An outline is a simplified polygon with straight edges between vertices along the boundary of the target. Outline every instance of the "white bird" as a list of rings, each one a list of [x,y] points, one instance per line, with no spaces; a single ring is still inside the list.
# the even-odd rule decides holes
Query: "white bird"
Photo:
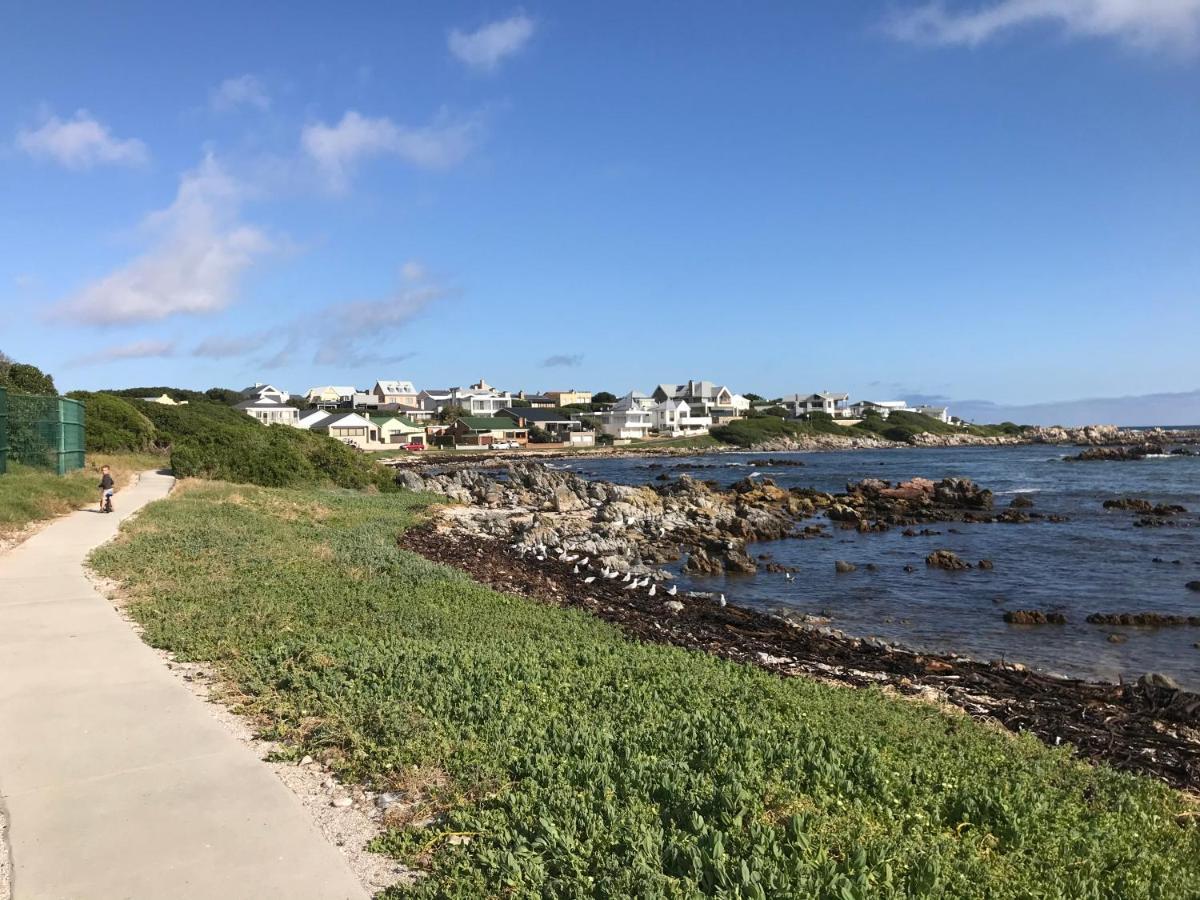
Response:
[[[584,557],[579,563],[580,566],[586,567],[590,561],[590,557]]]
[[[790,582],[794,580],[794,575],[791,573],[785,573],[785,579]]]
[[[677,595],[678,589],[676,585],[672,585],[671,587],[666,590],[666,592],[668,595],[673,597]]]
[[[580,567],[576,564],[573,569],[573,574],[577,574],[576,575],[580,574]]]
[[[536,557],[537,561],[544,561],[546,560],[546,556],[544,555],[539,555]]]
[[[753,478],[758,477],[762,474],[761,473],[757,471],[751,473],[746,477],[749,478]]]
[[[727,603],[725,595],[721,593],[718,599],[718,605],[721,607],[726,607]]]
[[[589,576],[584,579],[584,584],[590,584],[596,580],[596,576]]]
[[[617,570],[613,570],[605,577],[610,580],[617,578],[620,573]]]
[[[625,582],[629,582],[631,576],[631,572],[626,572],[620,581]]]
[[[639,586],[637,581],[635,580],[624,587],[623,590],[627,590],[626,591],[635,589]]]
[[[648,596],[652,597],[656,594],[656,585],[652,584],[649,588]]]
[[[573,554],[566,557],[565,560],[566,562],[571,563],[575,562],[579,559],[578,555]]]

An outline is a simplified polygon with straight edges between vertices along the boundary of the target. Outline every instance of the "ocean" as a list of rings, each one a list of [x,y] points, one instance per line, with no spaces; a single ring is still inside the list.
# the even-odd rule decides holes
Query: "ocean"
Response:
[[[1087,624],[1088,614],[1130,612],[1200,616],[1200,594],[1185,585],[1200,578],[1200,456],[1151,457],[1141,461],[1069,462],[1063,458],[1079,448],[1034,445],[1029,446],[795,453],[739,453],[667,458],[593,458],[553,463],[586,477],[628,484],[648,484],[665,472],[728,485],[755,471],[786,488],[801,486],[832,492],[845,491],[847,482],[870,477],[896,482],[913,478],[967,477],[996,493],[996,509],[1004,508],[1020,493],[1034,502],[1028,511],[1069,518],[1056,524],[1042,519],[1025,524],[936,523],[925,527],[940,534],[905,538],[901,529],[865,534],[831,528],[832,538],[751,543],[750,555],[770,554],[773,562],[799,569],[792,582],[780,574],[700,577],[678,574],[680,589],[724,592],[731,602],[765,610],[828,617],[829,626],[855,636],[876,637],[921,650],[1019,662],[1040,670],[1095,680],[1131,680],[1151,671],[1169,675],[1186,687],[1200,691],[1200,627],[1138,628]],[[1135,527],[1136,513],[1103,509],[1103,501],[1121,496],[1182,505],[1189,511],[1161,527]],[[938,548],[950,549],[967,561],[992,560],[995,569],[952,572],[926,568],[925,555]],[[1064,613],[1067,625],[1015,626],[1003,622],[1004,611],[1026,609]],[[803,461],[804,467],[751,464],[766,459]],[[855,572],[835,574],[836,559],[856,564]]]

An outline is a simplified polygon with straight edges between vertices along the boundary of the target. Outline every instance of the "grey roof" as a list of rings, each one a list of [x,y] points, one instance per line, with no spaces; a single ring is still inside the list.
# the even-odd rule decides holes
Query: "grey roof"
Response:
[[[344,412],[340,413],[332,414],[318,423],[322,428],[331,426],[348,418],[353,417],[365,420],[370,423],[369,418],[357,412]]]
[[[268,398],[257,398],[236,403],[234,408],[242,410],[255,409],[293,409],[295,408]]]

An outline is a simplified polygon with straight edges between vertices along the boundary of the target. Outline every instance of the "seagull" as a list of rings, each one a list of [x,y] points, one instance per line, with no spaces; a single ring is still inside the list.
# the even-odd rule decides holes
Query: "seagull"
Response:
[[[565,557],[565,562],[572,563],[579,559],[578,555],[572,555]]]
[[[577,575],[580,574],[580,569],[579,565],[575,565],[573,569],[573,574]]]
[[[596,580],[596,576],[589,576],[583,580],[585,584],[590,584]]]
[[[794,575],[791,573],[785,573],[785,579],[790,582],[794,580]]]
[[[652,597],[656,594],[656,585],[652,584],[649,589],[648,596]]]
[[[624,582],[629,582],[630,580],[631,574],[630,572],[626,572],[624,576],[622,577],[621,581]]]
[[[721,593],[718,599],[718,605],[721,607],[726,607],[727,603],[725,595]]]
[[[590,557],[584,557],[579,564],[581,566],[586,567],[590,561]]]
[[[544,561],[546,560],[546,556],[544,555],[539,555],[536,557],[537,561]]]
[[[672,585],[671,587],[666,590],[666,592],[668,595],[673,597],[677,595],[678,589],[676,585]]]
[[[613,570],[605,577],[610,580],[617,578],[620,573],[617,570]]]
[[[627,591],[635,589],[639,586],[637,581],[635,580],[622,589]]]

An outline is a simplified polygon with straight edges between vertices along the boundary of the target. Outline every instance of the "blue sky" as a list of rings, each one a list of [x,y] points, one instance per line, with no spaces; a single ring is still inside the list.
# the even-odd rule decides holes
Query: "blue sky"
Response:
[[[1200,0],[1000,0],[722,4],[718,2],[209,4],[189,10],[161,4],[7,4],[0,26],[0,350],[53,371],[61,388],[164,384],[201,388],[266,380],[290,388],[401,377],[429,387],[488,380],[509,388],[645,389],[661,381],[707,378],[766,394],[834,388],[874,398],[935,396],[1019,403],[1200,389]]]

